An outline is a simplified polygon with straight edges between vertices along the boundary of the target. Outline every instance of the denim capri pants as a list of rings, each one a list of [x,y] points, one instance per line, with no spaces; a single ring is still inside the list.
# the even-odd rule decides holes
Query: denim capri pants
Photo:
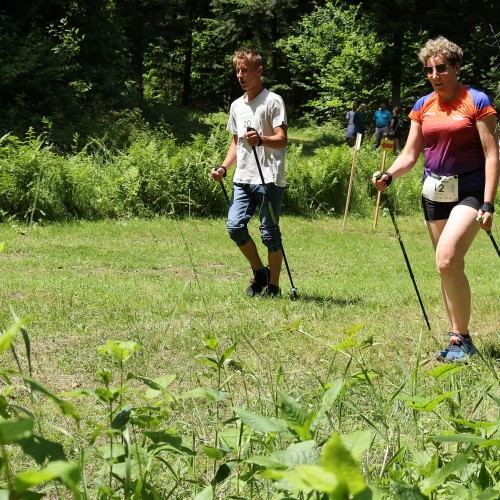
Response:
[[[239,246],[243,246],[251,240],[248,230],[248,223],[259,206],[260,229],[262,242],[267,248],[269,252],[275,252],[281,250],[281,233],[278,225],[285,188],[280,187],[273,183],[266,184],[269,200],[266,197],[264,186],[260,184],[246,184],[234,183],[232,196],[228,212],[227,227],[230,238]],[[269,201],[272,207],[274,215],[274,221],[269,209]]]

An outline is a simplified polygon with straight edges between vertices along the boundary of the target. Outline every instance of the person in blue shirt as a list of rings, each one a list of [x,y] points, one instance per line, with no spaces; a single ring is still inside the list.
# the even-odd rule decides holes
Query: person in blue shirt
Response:
[[[374,144],[373,142],[372,150],[376,150],[380,146],[381,140],[384,136],[387,136],[388,131],[388,127],[391,121],[392,116],[390,111],[387,109],[386,104],[382,102],[379,108],[374,112],[373,118],[375,125]]]

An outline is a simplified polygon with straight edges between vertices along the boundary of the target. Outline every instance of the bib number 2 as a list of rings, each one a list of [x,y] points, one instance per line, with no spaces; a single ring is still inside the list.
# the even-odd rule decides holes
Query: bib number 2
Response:
[[[458,176],[442,177],[436,177],[429,175],[424,182],[422,192],[423,197],[429,200],[437,202],[454,202],[458,201]]]

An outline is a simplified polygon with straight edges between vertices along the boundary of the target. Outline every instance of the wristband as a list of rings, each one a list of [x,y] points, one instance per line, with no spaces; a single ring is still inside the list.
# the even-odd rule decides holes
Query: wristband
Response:
[[[262,138],[263,137],[259,136],[259,140],[257,146],[262,146],[263,142]]]
[[[223,177],[224,179],[227,175],[227,171],[226,167],[225,167],[221,165],[221,166],[217,168],[219,169],[223,169],[224,171]]]
[[[481,206],[480,209],[483,213],[485,212],[489,212],[492,214],[494,214],[495,210],[494,205],[489,202],[485,201]]]
[[[384,172],[382,172],[382,176],[384,174],[388,176],[388,180],[386,182],[386,186],[389,186],[392,182],[392,173],[388,171]]]

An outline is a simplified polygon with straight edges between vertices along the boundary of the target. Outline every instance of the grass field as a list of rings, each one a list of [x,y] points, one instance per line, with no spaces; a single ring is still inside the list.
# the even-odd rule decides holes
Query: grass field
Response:
[[[349,218],[345,229],[340,218],[282,218],[285,249],[299,298],[292,301],[288,295],[290,287],[285,268],[282,275],[283,298],[273,300],[246,297],[244,292],[250,276],[243,259],[226,235],[224,220],[183,219],[125,220],[25,226],[1,224],[0,239],[6,246],[0,257],[0,327],[3,331],[12,323],[10,308],[26,319],[34,365],[33,377],[58,393],[95,388],[99,368],[113,369],[112,362],[98,354],[98,347],[110,340],[136,341],[142,349],[127,361],[127,370],[151,378],[172,374],[176,379],[168,389],[177,394],[198,387],[229,391],[231,403],[222,407],[193,402],[178,405],[166,418],[171,429],[193,436],[194,448],[209,441],[217,444],[217,435],[233,414],[230,408],[244,406],[272,416],[277,410],[273,403],[279,391],[284,391],[306,408],[314,408],[323,390],[338,380],[354,380],[360,373],[374,376],[365,386],[351,384],[346,397],[352,405],[322,426],[323,436],[366,429],[373,432],[373,441],[364,463],[365,478],[373,483],[384,468],[384,450],[395,454],[402,441],[414,445],[422,442],[420,436],[454,427],[446,420],[451,417],[473,420],[498,420],[498,406],[487,394],[500,398],[497,372],[500,361],[500,263],[486,234],[480,233],[467,258],[467,272],[473,293],[472,337],[483,355],[445,382],[460,393],[446,403],[418,418],[400,402],[395,404],[394,390],[404,381],[401,393],[425,397],[439,392],[430,377],[416,376],[416,370],[437,367],[432,354],[446,344],[448,327],[443,311],[430,243],[421,216],[398,218],[398,224],[432,329],[427,328],[389,216],[382,210],[376,230],[372,220]],[[101,405],[72,397],[84,424],[72,430],[85,442],[100,418]],[[207,354],[207,339],[217,339],[216,353],[235,345],[230,365],[224,364],[225,375],[198,361]],[[212,465],[192,473],[200,484],[209,484]],[[353,349],[334,348],[348,338],[359,339]],[[57,411],[42,407],[43,417],[58,423]],[[2,368],[16,367],[6,356]],[[90,475],[98,469],[89,458]],[[377,429],[386,436],[387,442],[377,438]],[[259,231],[254,223],[251,229],[254,235]]]

